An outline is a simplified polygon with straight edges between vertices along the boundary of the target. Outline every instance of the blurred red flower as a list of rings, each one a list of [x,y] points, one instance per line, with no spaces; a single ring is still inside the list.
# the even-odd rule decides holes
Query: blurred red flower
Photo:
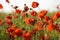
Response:
[[[9,26],[13,26],[11,25],[13,24],[11,20],[7,21],[6,20],[6,24]]]
[[[34,8],[38,7],[39,3],[37,2],[32,2],[32,7]]]
[[[32,16],[36,16],[37,13],[33,10],[32,9],[31,14]]]
[[[38,31],[43,29],[44,23],[39,21],[38,21],[36,25],[35,26],[37,31],[38,29]]]
[[[5,19],[7,21],[13,18],[12,17],[11,15],[7,15]]]
[[[31,36],[32,37],[30,32],[27,31],[27,32],[22,35],[24,39],[25,40],[31,40]]]
[[[0,5],[0,9],[3,9],[3,7],[1,3]]]
[[[0,20],[0,25],[3,25],[4,24],[3,20]]]
[[[44,16],[43,18],[44,22],[48,23],[48,22],[50,18],[48,16]]]
[[[28,11],[29,7],[28,9],[28,6],[24,6],[24,10],[25,12]]]
[[[7,37],[9,37],[13,36],[11,37],[17,37],[17,36],[14,31],[14,28],[7,28],[6,31],[7,35],[10,34],[8,35],[12,35]]]
[[[15,30],[12,28],[7,28],[6,31],[6,33],[11,33]]]
[[[47,31],[52,31],[54,29],[54,25],[52,24],[48,24],[47,27]]]
[[[60,17],[60,11],[57,12],[58,17]]]
[[[13,24],[11,27],[12,28],[15,30],[16,28],[17,30],[17,26]]]
[[[38,18],[42,18],[47,14],[47,10],[43,10],[38,14]]]
[[[56,20],[59,18],[57,11],[53,16],[52,18],[54,22]]]
[[[17,14],[20,14],[21,12],[21,10],[17,9],[15,9],[15,13]]]
[[[15,34],[19,36],[22,36],[22,30],[18,28],[15,30]]]
[[[34,19],[30,18],[25,18],[25,22],[27,25],[34,24]]]
[[[9,0],[6,0],[7,3],[10,3]]]
[[[36,35],[37,30],[35,29],[34,28],[31,32],[32,35]]]

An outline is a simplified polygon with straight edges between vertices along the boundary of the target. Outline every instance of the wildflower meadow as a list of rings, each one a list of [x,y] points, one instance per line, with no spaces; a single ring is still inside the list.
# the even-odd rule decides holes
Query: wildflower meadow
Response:
[[[24,6],[24,10],[22,10],[18,9],[18,6],[13,7],[13,5],[10,6],[15,10],[13,12],[8,14],[4,12],[0,12],[0,40],[60,40],[60,13],[59,6],[57,6],[58,11],[50,12],[47,10],[41,10],[38,12],[33,10],[33,8],[38,8],[36,7],[40,8],[37,6],[41,5],[37,2],[35,1],[33,1],[31,5],[33,7],[31,8],[29,8],[25,3]],[[0,5],[0,9],[3,9],[3,5],[1,3]],[[9,4],[10,3],[9,0],[7,0],[5,1]]]

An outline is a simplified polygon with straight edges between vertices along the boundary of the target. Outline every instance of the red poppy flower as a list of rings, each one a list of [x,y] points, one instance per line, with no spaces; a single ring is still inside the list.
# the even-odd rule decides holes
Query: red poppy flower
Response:
[[[36,35],[37,30],[35,29],[34,28],[31,32],[31,34]]]
[[[53,20],[51,19],[47,21],[47,24],[53,24]]]
[[[43,18],[44,22],[48,23],[48,22],[50,18],[48,16],[44,16]]]
[[[12,24],[12,21],[8,21],[5,23],[9,26],[12,26],[13,22]]]
[[[42,18],[47,14],[47,10],[43,10],[38,14],[38,18]]]
[[[6,33],[11,33],[15,30],[12,28],[8,28],[7,30],[6,28]]]
[[[56,20],[57,20],[59,16],[57,15],[59,14],[55,13],[52,18],[54,22]]]
[[[47,31],[52,31],[54,29],[54,25],[53,24],[49,24],[48,26],[47,24]]]
[[[5,19],[7,21],[13,18],[12,17],[11,15],[7,15]]]
[[[7,3],[10,3],[9,0],[6,0]]]
[[[6,33],[8,33],[13,37],[17,37],[17,36],[14,31],[16,30],[13,28],[7,28],[6,31]]]
[[[16,32],[12,32],[10,35],[15,38],[18,36],[14,33]]]
[[[24,10],[25,12],[28,11],[29,7],[28,9],[28,6],[24,6]]]
[[[36,16],[37,13],[33,10],[32,9],[31,14],[32,16]]]
[[[32,37],[30,33],[30,32],[27,31],[27,32],[23,34],[23,36],[24,40],[31,40],[31,36]]]
[[[29,18],[25,18],[25,22],[27,25],[34,24],[34,19]]]
[[[0,9],[3,9],[3,7],[1,3],[0,5]]]
[[[60,18],[60,11],[57,12],[57,13]]]
[[[20,14],[21,12],[21,10],[17,9],[15,11],[16,14]]]
[[[13,24],[11,27],[12,28],[15,30],[17,29],[17,26]]]
[[[39,3],[37,2],[32,2],[32,7],[34,8],[38,7]]]
[[[43,25],[45,24],[41,21],[38,21],[37,24],[41,27],[45,26]]]
[[[16,29],[15,31],[15,35],[16,34],[19,36],[23,35],[22,34],[22,30],[20,29]]]
[[[58,32],[60,29],[60,25],[56,26],[58,25],[55,25],[55,28]]]
[[[37,31],[38,29],[38,31],[43,29],[44,24],[42,23],[44,22],[39,22],[41,21],[37,22],[36,27],[35,25],[36,29]]]
[[[0,21],[0,25],[3,25],[4,23],[1,19]]]

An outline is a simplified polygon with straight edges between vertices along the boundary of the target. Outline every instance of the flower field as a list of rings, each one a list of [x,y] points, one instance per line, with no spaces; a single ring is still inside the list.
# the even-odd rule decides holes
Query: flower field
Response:
[[[42,18],[41,20],[40,17],[38,16],[38,14],[36,14],[36,16],[34,16],[29,13],[27,13],[27,15],[25,13],[22,14],[22,13],[16,15],[12,13],[12,14],[5,14],[5,13],[0,13],[0,38],[1,40],[60,40],[60,23],[59,22],[60,22],[60,19],[58,18],[58,19],[54,18],[54,16],[53,16],[54,21],[51,19],[52,14],[48,14],[48,13],[45,15],[46,18]],[[54,13],[54,15],[57,13]],[[48,17],[50,17],[48,18]],[[49,15],[50,15],[50,16]],[[37,16],[38,16],[38,17]],[[50,18],[50,19],[49,19]]]
[[[12,7],[16,10],[10,14],[7,14],[3,12],[0,12],[0,40],[60,40],[60,11],[52,12],[47,11],[49,10],[42,10],[39,12],[37,12],[32,9],[33,8],[35,8],[39,6],[39,3],[35,2],[34,3],[33,1],[31,6],[33,7],[31,8],[27,8],[29,7],[25,5],[27,4],[24,4],[24,10],[23,11],[19,9],[18,8],[17,10],[18,6]],[[0,9],[4,8],[3,7],[0,3]],[[9,3],[8,0],[7,2]]]

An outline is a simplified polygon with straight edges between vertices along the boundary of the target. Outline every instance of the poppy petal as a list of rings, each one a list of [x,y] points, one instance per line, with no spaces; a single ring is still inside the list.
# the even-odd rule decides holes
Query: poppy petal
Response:
[[[0,9],[3,9],[3,7],[1,3],[0,5]]]

